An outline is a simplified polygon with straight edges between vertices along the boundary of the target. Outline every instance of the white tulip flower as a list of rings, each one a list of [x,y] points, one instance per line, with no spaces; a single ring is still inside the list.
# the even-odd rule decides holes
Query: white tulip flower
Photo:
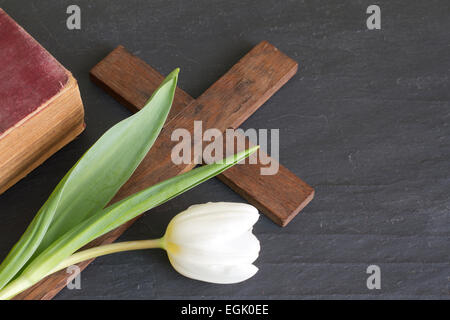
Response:
[[[162,245],[166,250],[171,264],[180,274],[193,279],[214,283],[225,284],[241,282],[250,278],[259,270],[253,264],[259,255],[260,247],[258,239],[252,234],[252,228],[259,217],[258,210],[249,204],[220,202],[211,203],[193,205],[173,218],[167,228]]]
[[[251,205],[240,203],[232,203],[222,202],[214,203],[210,203],[194,205],[174,217],[169,224],[163,237],[158,239],[119,242],[86,249],[75,253],[63,261],[47,274],[51,274],[83,261],[108,254],[126,251],[159,248],[166,250],[172,266],[181,274],[190,278],[207,282],[223,284],[237,283],[246,280],[255,275],[258,269],[253,263],[258,257],[260,249],[259,241],[252,233],[252,229],[259,217],[257,209]]]

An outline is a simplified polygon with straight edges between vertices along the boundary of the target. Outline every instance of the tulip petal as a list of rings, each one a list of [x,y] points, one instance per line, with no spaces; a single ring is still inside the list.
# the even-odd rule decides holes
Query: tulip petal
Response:
[[[207,265],[183,260],[169,255],[169,260],[176,271],[185,276],[192,279],[213,283],[222,284],[228,284],[242,282],[252,277],[258,271],[257,267],[251,264],[227,265]]]
[[[245,211],[254,211],[257,209],[251,205],[245,203],[229,202],[207,202],[209,203],[191,205],[184,211],[176,216],[174,219],[180,220],[190,218],[190,217],[213,213],[213,212],[230,210]]]
[[[174,256],[183,260],[197,263],[230,265],[237,264],[252,264],[258,257],[260,249],[260,245],[258,240],[250,231],[244,234],[227,242],[217,243],[205,243],[193,245],[191,243],[187,243],[182,246],[177,246],[178,250],[175,252],[169,252]]]
[[[260,249],[259,241],[252,233],[252,229],[259,217],[258,210],[249,204],[220,202],[192,206],[171,220],[164,236],[166,249],[171,263],[178,272],[190,278],[213,283],[234,283],[243,281],[254,275],[259,269],[251,264],[257,259]]]
[[[175,217],[170,223],[166,233],[168,240],[174,243],[179,244],[189,243],[193,244],[202,243],[206,241],[210,243],[217,242],[222,242],[237,237],[251,229],[258,219],[259,215],[257,209],[250,205],[239,203],[225,203],[211,203],[191,206],[186,210]]]

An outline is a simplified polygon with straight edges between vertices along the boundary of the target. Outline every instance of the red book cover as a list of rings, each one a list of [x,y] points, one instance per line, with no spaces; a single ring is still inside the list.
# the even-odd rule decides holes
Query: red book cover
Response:
[[[68,83],[68,73],[66,69],[20,26],[2,10],[0,8],[0,136],[4,133],[21,122],[34,113],[39,111],[39,107],[57,94]]]
[[[0,193],[6,190],[57,151],[77,136],[84,128],[84,111],[77,83],[69,71],[65,68],[28,33],[0,8]]]

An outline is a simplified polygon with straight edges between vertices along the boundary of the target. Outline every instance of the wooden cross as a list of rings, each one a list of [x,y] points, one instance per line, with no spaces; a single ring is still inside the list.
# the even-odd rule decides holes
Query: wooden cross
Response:
[[[195,164],[176,166],[167,158],[176,142],[171,141],[170,134],[177,128],[186,128],[193,134],[193,120],[203,120],[203,130],[210,128],[217,128],[223,132],[228,128],[236,129],[297,72],[298,64],[265,40],[255,47],[199,97],[195,100],[178,87],[174,102],[163,132],[149,154],[126,185],[119,192],[117,200],[136,192],[157,182],[193,168]],[[284,226],[313,198],[314,190],[281,164],[277,175],[260,175],[260,169],[265,166],[260,163],[234,166],[220,175],[219,179],[225,183],[279,225]],[[163,79],[161,74],[141,60],[127,51],[124,47],[119,46],[91,70],[91,79],[133,112],[140,110]],[[165,170],[154,168],[163,166]]]
[[[171,150],[178,143],[171,140],[171,133],[178,128],[185,128],[193,134],[195,120],[202,120],[203,129],[217,128],[223,132],[229,128],[236,129],[296,73],[298,66],[296,62],[285,55],[272,45],[264,41],[257,45],[198,98],[194,99],[185,92],[177,88],[172,108],[163,130],[150,151],[129,180],[119,191],[111,202],[115,202],[156,183],[191,169],[195,164],[174,165],[171,158]],[[304,207],[313,199],[314,189],[280,164],[278,173],[274,175],[260,175],[260,169],[265,166],[261,164],[240,164],[229,169],[220,175],[220,179],[279,225],[284,226]],[[131,54],[124,47],[119,46],[91,70],[91,79],[134,112],[139,111],[163,79],[162,75],[144,62]],[[50,299],[66,286],[68,274],[63,270],[46,278],[28,290],[18,295],[14,299]],[[89,243],[84,249],[114,242],[137,218]],[[77,264],[80,270],[84,269],[92,260]]]

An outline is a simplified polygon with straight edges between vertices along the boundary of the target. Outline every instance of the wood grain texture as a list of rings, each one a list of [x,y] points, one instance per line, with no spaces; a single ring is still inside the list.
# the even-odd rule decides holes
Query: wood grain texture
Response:
[[[218,178],[250,203],[256,207],[274,222],[283,227],[287,225],[314,197],[314,189],[285,167],[277,162],[277,160],[269,157],[263,150],[258,149],[257,164],[251,162],[251,156],[246,161],[244,165],[240,163],[222,173]],[[227,148],[224,136],[224,154],[230,151],[234,153],[247,149],[253,145],[245,135],[241,134],[237,130],[235,133],[233,148]],[[270,175],[262,175],[261,170],[269,166],[261,163],[267,163],[269,158],[273,167],[277,166],[271,162],[276,162],[278,166],[278,170],[276,174]]]
[[[266,166],[259,162],[255,164],[246,164],[233,167],[219,175],[219,179],[225,183],[264,213],[277,224],[284,226],[305,206],[312,200],[315,190],[287,169],[281,165],[277,174],[269,176],[260,174],[260,169]],[[130,53],[123,46],[119,46],[91,70],[91,79],[129,109],[136,112],[141,109],[151,94],[163,79],[162,75],[143,61]],[[184,116],[183,111],[194,99],[178,87],[171,113],[168,119],[168,124],[177,115]],[[249,145],[249,140],[236,132],[238,139],[246,139],[245,145]],[[258,153],[263,154],[262,149]]]
[[[163,180],[187,171],[193,168],[193,164],[174,165],[171,159],[171,149],[178,143],[171,140],[171,132],[177,128],[184,128],[194,133],[193,120],[203,119],[203,129],[218,128],[223,131],[228,128],[236,128],[256,110],[297,71],[297,63],[283,54],[267,42],[262,42],[254,48],[196,100],[190,102],[184,106],[183,111],[172,115],[152,148],[131,177],[122,187],[111,202],[116,202],[136,192]],[[28,290],[17,296],[16,299],[50,299],[63,288],[69,275],[62,271],[46,278]],[[114,242],[136,219],[121,226],[89,244],[85,248]],[[91,261],[87,261],[78,265],[82,271]],[[156,80],[147,79],[148,83]],[[194,141],[195,145],[202,141]],[[184,94],[184,99],[190,97]]]

